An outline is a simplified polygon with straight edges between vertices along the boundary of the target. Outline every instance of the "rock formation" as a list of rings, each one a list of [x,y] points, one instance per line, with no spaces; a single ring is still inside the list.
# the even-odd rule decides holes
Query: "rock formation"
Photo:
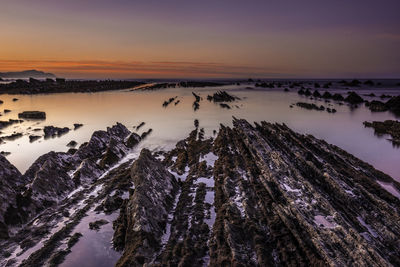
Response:
[[[61,153],[51,152],[41,157],[22,176],[5,158],[0,158],[0,172],[1,176],[0,192],[7,196],[0,207],[1,237],[6,240],[0,241],[0,265],[42,266],[59,264],[84,233],[74,232],[74,227],[86,216],[95,212],[101,214],[118,212],[113,223],[114,234],[113,244],[122,254],[115,266],[270,266],[383,266],[400,266],[400,199],[394,194],[400,190],[400,184],[390,177],[339,148],[309,135],[298,134],[283,124],[273,124],[265,122],[251,124],[244,120],[233,119],[233,127],[221,126],[215,139],[206,137],[199,123],[186,139],[179,141],[173,150],[151,152],[146,149],[133,152],[127,144],[129,139],[140,140],[120,124],[103,131],[96,131],[89,142],[82,145],[74,153]],[[107,157],[120,159],[125,155],[134,155],[114,164],[101,164]],[[96,229],[109,220],[95,219],[85,227]],[[39,244],[24,260],[17,256],[35,244]],[[381,183],[389,184],[393,189],[391,194],[382,187]]]

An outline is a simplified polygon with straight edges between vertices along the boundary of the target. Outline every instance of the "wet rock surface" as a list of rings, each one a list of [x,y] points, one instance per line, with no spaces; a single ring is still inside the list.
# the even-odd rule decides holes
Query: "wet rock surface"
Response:
[[[120,124],[94,133],[90,141],[82,145],[73,154],[51,152],[41,157],[22,175],[5,159],[0,157],[0,177],[10,177],[0,181],[0,192],[7,196],[0,207],[0,248],[4,253],[0,255],[0,265],[42,266],[59,264],[88,233],[75,229],[85,217],[84,230],[99,235],[103,228],[113,226],[113,246],[122,252],[115,266],[258,266],[347,266],[351,265],[384,266],[400,264],[400,230],[399,199],[384,189],[379,183],[391,184],[395,190],[400,190],[400,184],[390,177],[339,148],[309,135],[298,134],[283,124],[259,123],[251,124],[244,120],[233,119],[233,127],[221,126],[215,138],[206,137],[199,121],[194,121],[195,128],[186,139],[179,141],[171,151],[131,150],[128,140],[132,137],[134,143],[142,141]],[[89,230],[89,223],[96,229],[104,224],[98,232]],[[22,254],[31,248],[29,255]]]

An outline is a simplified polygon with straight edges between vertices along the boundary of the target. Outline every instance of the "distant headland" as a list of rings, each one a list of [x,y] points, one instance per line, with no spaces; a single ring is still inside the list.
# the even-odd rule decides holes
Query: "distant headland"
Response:
[[[34,78],[39,79],[54,78],[57,76],[51,73],[46,73],[42,71],[34,70],[23,70],[25,71],[11,72],[0,72],[0,78],[13,79],[23,79]]]

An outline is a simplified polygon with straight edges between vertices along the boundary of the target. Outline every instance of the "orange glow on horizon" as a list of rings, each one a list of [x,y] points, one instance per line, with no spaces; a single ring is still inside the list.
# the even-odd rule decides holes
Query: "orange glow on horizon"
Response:
[[[114,61],[98,61],[94,60],[82,61],[77,61],[67,60],[63,61],[55,60],[0,60],[1,67],[0,72],[13,71],[20,71],[30,69],[35,69],[53,73],[57,76],[71,78],[91,78],[95,77],[102,78],[161,78],[165,77],[174,78],[172,77],[181,78],[185,77],[192,78],[212,77],[225,78],[245,77],[254,75],[258,76],[273,75],[279,75],[279,73],[265,73],[265,68],[229,65],[216,63],[196,62],[146,62],[134,61],[130,62]]]

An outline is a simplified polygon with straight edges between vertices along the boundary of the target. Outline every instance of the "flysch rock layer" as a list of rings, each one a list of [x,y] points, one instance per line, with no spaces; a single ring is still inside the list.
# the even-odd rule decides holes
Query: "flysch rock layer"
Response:
[[[179,141],[171,151],[150,152],[146,149],[134,152],[137,156],[129,157],[133,152],[129,149],[140,141],[140,137],[132,134],[119,124],[105,131],[95,132],[91,140],[76,151],[46,155],[38,159],[23,176],[4,159],[0,161],[1,171],[10,174],[8,187],[2,184],[1,190],[15,196],[7,205],[14,207],[15,219],[23,212],[30,219],[10,225],[3,222],[1,248],[0,263],[25,266],[58,265],[70,251],[70,247],[62,247],[76,235],[74,228],[82,218],[94,212],[101,214],[115,213],[113,247],[121,252],[121,258],[115,260],[117,266],[370,266],[400,266],[400,260],[400,200],[383,188],[381,184],[390,185],[392,193],[400,191],[400,184],[390,177],[339,148],[311,136],[296,133],[283,124],[259,123],[251,124],[244,120],[233,119],[233,127],[221,126],[216,139],[207,138],[197,122],[194,129],[186,139]],[[33,252],[24,256],[23,252],[34,246]],[[46,189],[45,182],[53,185]],[[1,205],[3,217],[6,212]],[[54,172],[60,173],[54,179]]]
[[[120,172],[110,172],[118,162],[131,152],[133,147],[132,140],[128,146],[128,139],[136,139],[136,144],[140,142],[140,136],[129,131],[124,125],[118,123],[104,131],[95,131],[88,143],[83,144],[77,149],[71,149],[67,152],[50,152],[38,158],[23,175],[3,157],[0,158],[0,196],[1,200],[0,211],[0,248],[3,252],[0,256],[0,265],[7,265],[12,266],[17,265],[31,256],[33,260],[28,262],[26,266],[41,265],[51,253],[58,241],[59,235],[47,249],[43,241],[48,241],[56,235],[58,230],[63,229],[65,236],[77,224],[91,206],[85,205],[91,201],[96,192],[90,193],[99,189],[98,179],[104,176],[109,177],[108,172],[116,174]],[[43,252],[32,250],[32,255],[23,254],[33,248],[43,248]],[[118,187],[122,180],[112,186]],[[36,252],[40,253],[40,257],[35,257]],[[74,216],[69,216],[76,209]],[[20,246],[15,250],[15,244]]]

